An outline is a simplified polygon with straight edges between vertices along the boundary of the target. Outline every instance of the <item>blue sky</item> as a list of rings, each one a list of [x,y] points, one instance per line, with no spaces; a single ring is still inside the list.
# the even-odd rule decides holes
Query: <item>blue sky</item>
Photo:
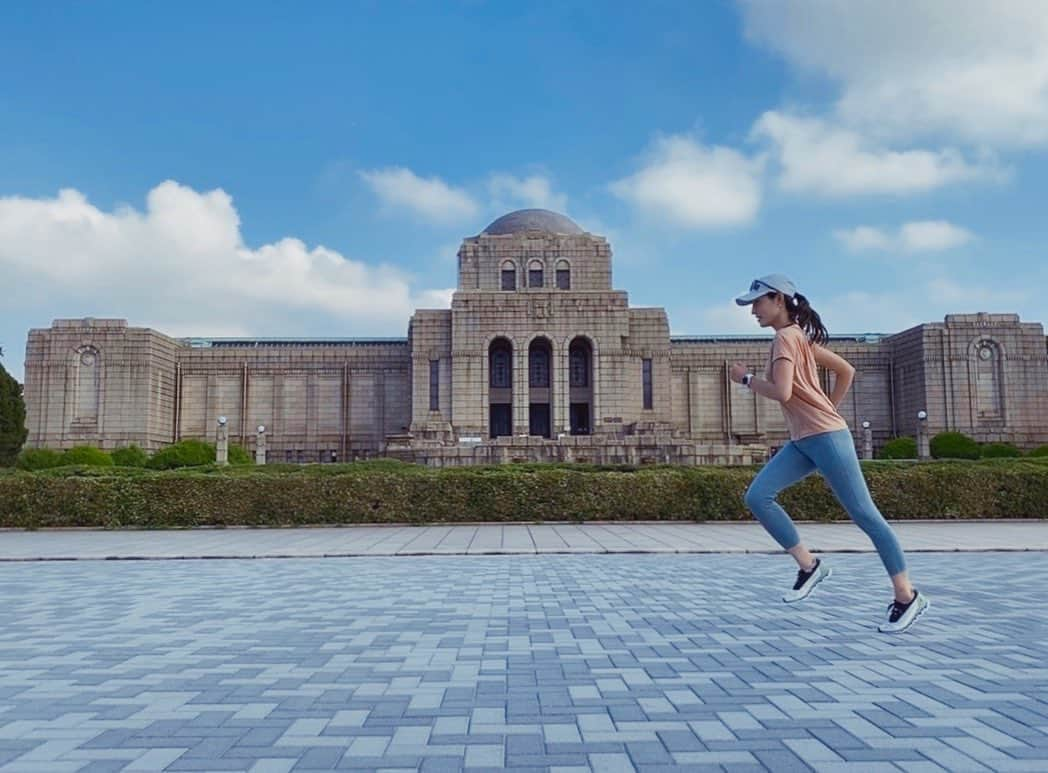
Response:
[[[445,306],[454,286],[457,244],[506,211],[535,205],[563,211],[588,230],[608,236],[614,251],[614,284],[637,306],[665,306],[675,335],[750,332],[755,326],[730,300],[757,274],[789,272],[835,332],[891,332],[953,312],[1017,312],[1027,321],[1044,322],[1048,124],[1048,17],[1041,2],[810,0],[806,2],[393,2],[265,3],[24,3],[0,28],[0,338],[6,368],[21,379],[26,331],[62,317],[118,317],[174,335],[404,336],[412,308]]]

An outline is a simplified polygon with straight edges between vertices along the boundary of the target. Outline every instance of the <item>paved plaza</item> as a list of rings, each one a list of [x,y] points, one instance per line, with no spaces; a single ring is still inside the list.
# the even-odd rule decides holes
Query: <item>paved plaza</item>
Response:
[[[801,606],[787,606],[777,599],[793,578],[792,562],[784,556],[742,551],[773,549],[758,532],[732,531],[730,524],[564,527],[563,555],[535,547],[535,527],[442,527],[447,533],[427,551],[413,551],[398,528],[198,531],[198,532],[0,532],[0,771],[177,770],[264,771],[354,769],[552,771],[1048,770],[1048,553],[1028,549],[1044,542],[1046,523],[983,525],[997,535],[1000,552],[974,552],[980,546],[964,528],[979,524],[898,524],[916,583],[934,602],[911,632],[894,637],[875,632],[891,596],[877,556],[869,552],[826,552],[835,574]],[[267,556],[300,551],[305,556],[267,560],[25,560],[28,559],[217,555],[235,549]],[[342,539],[405,551],[455,555],[309,555],[341,532]],[[801,528],[811,544],[852,551],[846,524]],[[700,552],[713,544],[692,526],[725,529],[721,539],[741,552]],[[479,537],[504,555],[463,555]],[[570,552],[585,535],[594,543],[589,552]],[[639,553],[634,541],[664,543]],[[443,541],[458,528],[457,550]]]

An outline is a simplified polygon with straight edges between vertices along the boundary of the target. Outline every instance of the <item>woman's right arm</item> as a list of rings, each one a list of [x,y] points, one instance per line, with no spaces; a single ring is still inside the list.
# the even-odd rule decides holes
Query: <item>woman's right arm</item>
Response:
[[[813,351],[815,360],[818,365],[834,372],[836,376],[834,387],[829,397],[835,408],[841,404],[853,381],[855,371],[854,367],[843,358],[830,350],[818,345],[813,345]]]

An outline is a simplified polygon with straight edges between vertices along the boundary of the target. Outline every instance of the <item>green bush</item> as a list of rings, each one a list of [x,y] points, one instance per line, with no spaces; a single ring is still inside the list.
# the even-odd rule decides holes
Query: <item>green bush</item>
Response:
[[[398,523],[676,520],[681,521],[751,520],[742,498],[758,467],[652,467],[631,471],[574,470],[569,466],[430,469],[405,465],[403,470],[345,463],[321,474],[313,470],[323,465],[268,470],[264,467],[211,466],[163,471],[79,467],[0,475],[0,527],[32,528],[51,527],[163,528],[205,526],[275,526],[364,523]],[[921,464],[899,461],[863,462],[862,469],[878,508],[889,518],[1042,518],[1048,495],[1048,464],[1037,460],[992,459],[983,461],[950,461]],[[811,476],[781,494],[781,503],[797,520],[846,520],[846,515],[820,476]]]
[[[31,471],[47,469],[61,466],[63,462],[63,452],[45,448],[24,448],[16,459],[16,468]]]
[[[214,445],[201,440],[187,439],[165,447],[155,452],[149,461],[148,466],[152,469],[161,470],[208,465],[215,462],[216,454]]]
[[[232,465],[254,465],[254,460],[250,453],[244,448],[238,444],[230,443],[228,451],[228,462]]]
[[[1028,456],[1033,457],[1048,457],[1048,445],[1043,445],[1031,450],[1028,454]]]
[[[1014,458],[1022,456],[1022,451],[1013,444],[1003,443],[989,443],[983,444],[980,448],[980,454],[982,458]]]
[[[110,454],[96,447],[85,445],[71,448],[65,451],[62,458],[62,466],[73,465],[100,466],[111,467],[114,463]]]
[[[132,445],[115,449],[111,454],[113,462],[116,466],[143,468],[147,466],[149,461],[149,457],[147,453],[137,445]]]
[[[882,448],[879,454],[879,458],[884,459],[916,459],[918,455],[917,444],[916,439],[912,437],[899,437],[888,441]]]
[[[959,432],[943,432],[934,436],[930,442],[930,451],[933,458],[940,459],[980,459],[980,448],[978,443],[970,437]]]
[[[20,452],[27,437],[25,404],[22,385],[7,372],[2,363],[0,363],[0,467],[16,464]],[[0,357],[3,353],[0,348]]]

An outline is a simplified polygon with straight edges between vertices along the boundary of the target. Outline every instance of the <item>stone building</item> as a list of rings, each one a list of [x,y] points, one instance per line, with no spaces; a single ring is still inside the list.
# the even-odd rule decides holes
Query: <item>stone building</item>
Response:
[[[730,463],[758,461],[787,438],[779,407],[730,382],[727,369],[735,359],[757,365],[767,356],[768,336],[672,337],[664,308],[630,308],[626,291],[613,289],[610,244],[561,215],[543,210],[523,210],[502,216],[460,246],[457,288],[449,309],[416,310],[403,339],[178,339],[119,320],[88,319],[56,320],[50,328],[29,331],[25,373],[29,446],[60,448],[89,443],[109,449],[132,443],[151,450],[184,438],[214,438],[218,416],[226,417],[230,439],[252,449],[260,425],[265,427],[269,461],[326,462],[386,455],[437,465],[530,460],[648,463]],[[858,439],[861,422],[870,421],[877,446],[893,436],[915,434],[918,410],[926,410],[929,433],[956,429],[982,440],[1009,441],[1025,447],[1048,443],[1048,348],[1042,324],[1020,321],[1016,314],[958,314],[891,335],[833,336],[829,346],[856,365],[856,379],[842,409]]]

